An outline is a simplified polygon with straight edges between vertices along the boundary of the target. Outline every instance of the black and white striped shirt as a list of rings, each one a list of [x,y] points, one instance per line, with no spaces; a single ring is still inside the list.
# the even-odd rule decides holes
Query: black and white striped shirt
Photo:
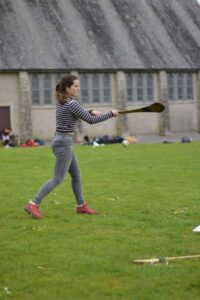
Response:
[[[113,115],[111,111],[108,112],[104,114],[97,116],[95,116],[91,115],[90,111],[86,110],[78,101],[72,98],[67,98],[65,103],[63,104],[59,104],[61,103],[57,102],[56,109],[56,131],[63,132],[74,132],[74,128],[77,121],[78,120],[80,119],[90,124],[95,124],[101,122],[102,122],[113,117]]]

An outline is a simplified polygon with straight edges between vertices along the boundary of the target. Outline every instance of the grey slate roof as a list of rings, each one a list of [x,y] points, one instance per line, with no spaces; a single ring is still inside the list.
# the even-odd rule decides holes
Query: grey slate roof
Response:
[[[0,70],[31,69],[152,69],[200,69],[200,7],[195,0],[0,0]]]

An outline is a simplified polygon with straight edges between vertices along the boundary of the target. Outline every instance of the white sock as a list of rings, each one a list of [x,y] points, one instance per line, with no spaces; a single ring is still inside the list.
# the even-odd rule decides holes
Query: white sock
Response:
[[[83,203],[79,205],[77,205],[77,207],[81,207],[85,204]]]
[[[30,204],[35,205],[37,204],[32,201],[29,201]]]

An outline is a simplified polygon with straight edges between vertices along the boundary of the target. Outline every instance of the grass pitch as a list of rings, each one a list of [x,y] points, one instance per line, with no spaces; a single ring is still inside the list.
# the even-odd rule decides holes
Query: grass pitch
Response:
[[[137,300],[178,300],[199,299],[200,291],[199,271],[200,267],[200,260],[176,261],[170,264],[148,265],[139,266],[131,263],[133,259],[185,255],[200,254],[200,234],[191,232],[193,228],[200,224],[199,204],[200,196],[200,186],[199,182],[200,168],[199,142],[188,144],[161,144],[157,145],[137,144],[124,148],[120,145],[112,145],[95,148],[88,146],[74,146],[82,172],[84,195],[91,207],[99,211],[99,215],[93,216],[74,214],[75,204],[70,185],[70,177],[66,176],[64,183],[52,192],[42,203],[41,210],[45,218],[41,220],[34,220],[23,211],[24,204],[34,196],[40,186],[52,176],[54,160],[50,147],[27,149],[0,149],[0,196],[1,229],[0,268],[1,273],[0,288],[0,299],[31,300],[74,300],[91,299],[108,300],[112,299]]]

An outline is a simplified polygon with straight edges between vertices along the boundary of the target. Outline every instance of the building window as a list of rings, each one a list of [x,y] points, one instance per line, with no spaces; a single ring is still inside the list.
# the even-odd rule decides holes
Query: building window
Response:
[[[133,101],[133,79],[132,74],[127,74],[126,78],[127,88],[127,99],[129,102]]]
[[[193,98],[193,81],[192,74],[187,74],[186,78],[187,86],[186,94],[187,100],[192,100]]]
[[[149,101],[153,101],[154,97],[154,79],[153,74],[149,73],[150,74],[141,73],[137,74],[129,73],[130,74],[126,74],[126,83],[127,101],[129,102],[134,101],[132,102]]]
[[[32,78],[31,83],[32,99],[32,103],[33,105],[37,105],[40,104],[40,100],[39,85],[39,79],[38,75],[33,75]]]
[[[168,99],[172,101],[173,101],[180,100],[178,101],[185,100],[193,100],[194,96],[194,88],[193,77],[191,73],[170,73],[167,75],[168,83]]]
[[[138,101],[142,101],[144,100],[143,95],[143,76],[140,74],[138,74],[137,77],[137,99]]]
[[[93,102],[95,103],[99,103],[100,101],[100,90],[99,83],[99,79],[98,75],[93,75],[92,82],[92,92]]]
[[[177,79],[177,96],[178,100],[180,100],[184,99],[184,87],[183,80],[183,76],[182,74],[178,74]]]
[[[55,105],[56,98],[55,97],[55,87],[66,74],[67,73],[56,73],[58,74],[52,73],[39,73],[37,74],[33,73],[35,74],[30,74],[30,81],[31,91],[32,105]]]
[[[147,92],[147,101],[153,101],[154,96],[153,91],[153,75],[151,74],[147,74],[146,76]]]
[[[173,74],[168,74],[168,96],[169,100],[173,100],[174,98],[174,78]]]
[[[49,75],[45,75],[44,78],[44,104],[51,104],[51,97],[52,93],[51,88],[51,77],[50,79]]]
[[[88,80],[88,76],[85,74],[81,76],[81,101],[84,103],[88,103],[89,101],[89,91]]]
[[[104,74],[103,77],[103,101],[106,103],[110,103],[111,101],[111,87],[110,76],[108,74]]]
[[[112,87],[111,80],[111,75],[109,74],[103,74],[100,73],[96,74],[82,74],[80,75],[81,95],[81,102],[84,103],[93,103],[97,104],[104,103],[109,103],[112,101],[111,96],[111,91]]]

